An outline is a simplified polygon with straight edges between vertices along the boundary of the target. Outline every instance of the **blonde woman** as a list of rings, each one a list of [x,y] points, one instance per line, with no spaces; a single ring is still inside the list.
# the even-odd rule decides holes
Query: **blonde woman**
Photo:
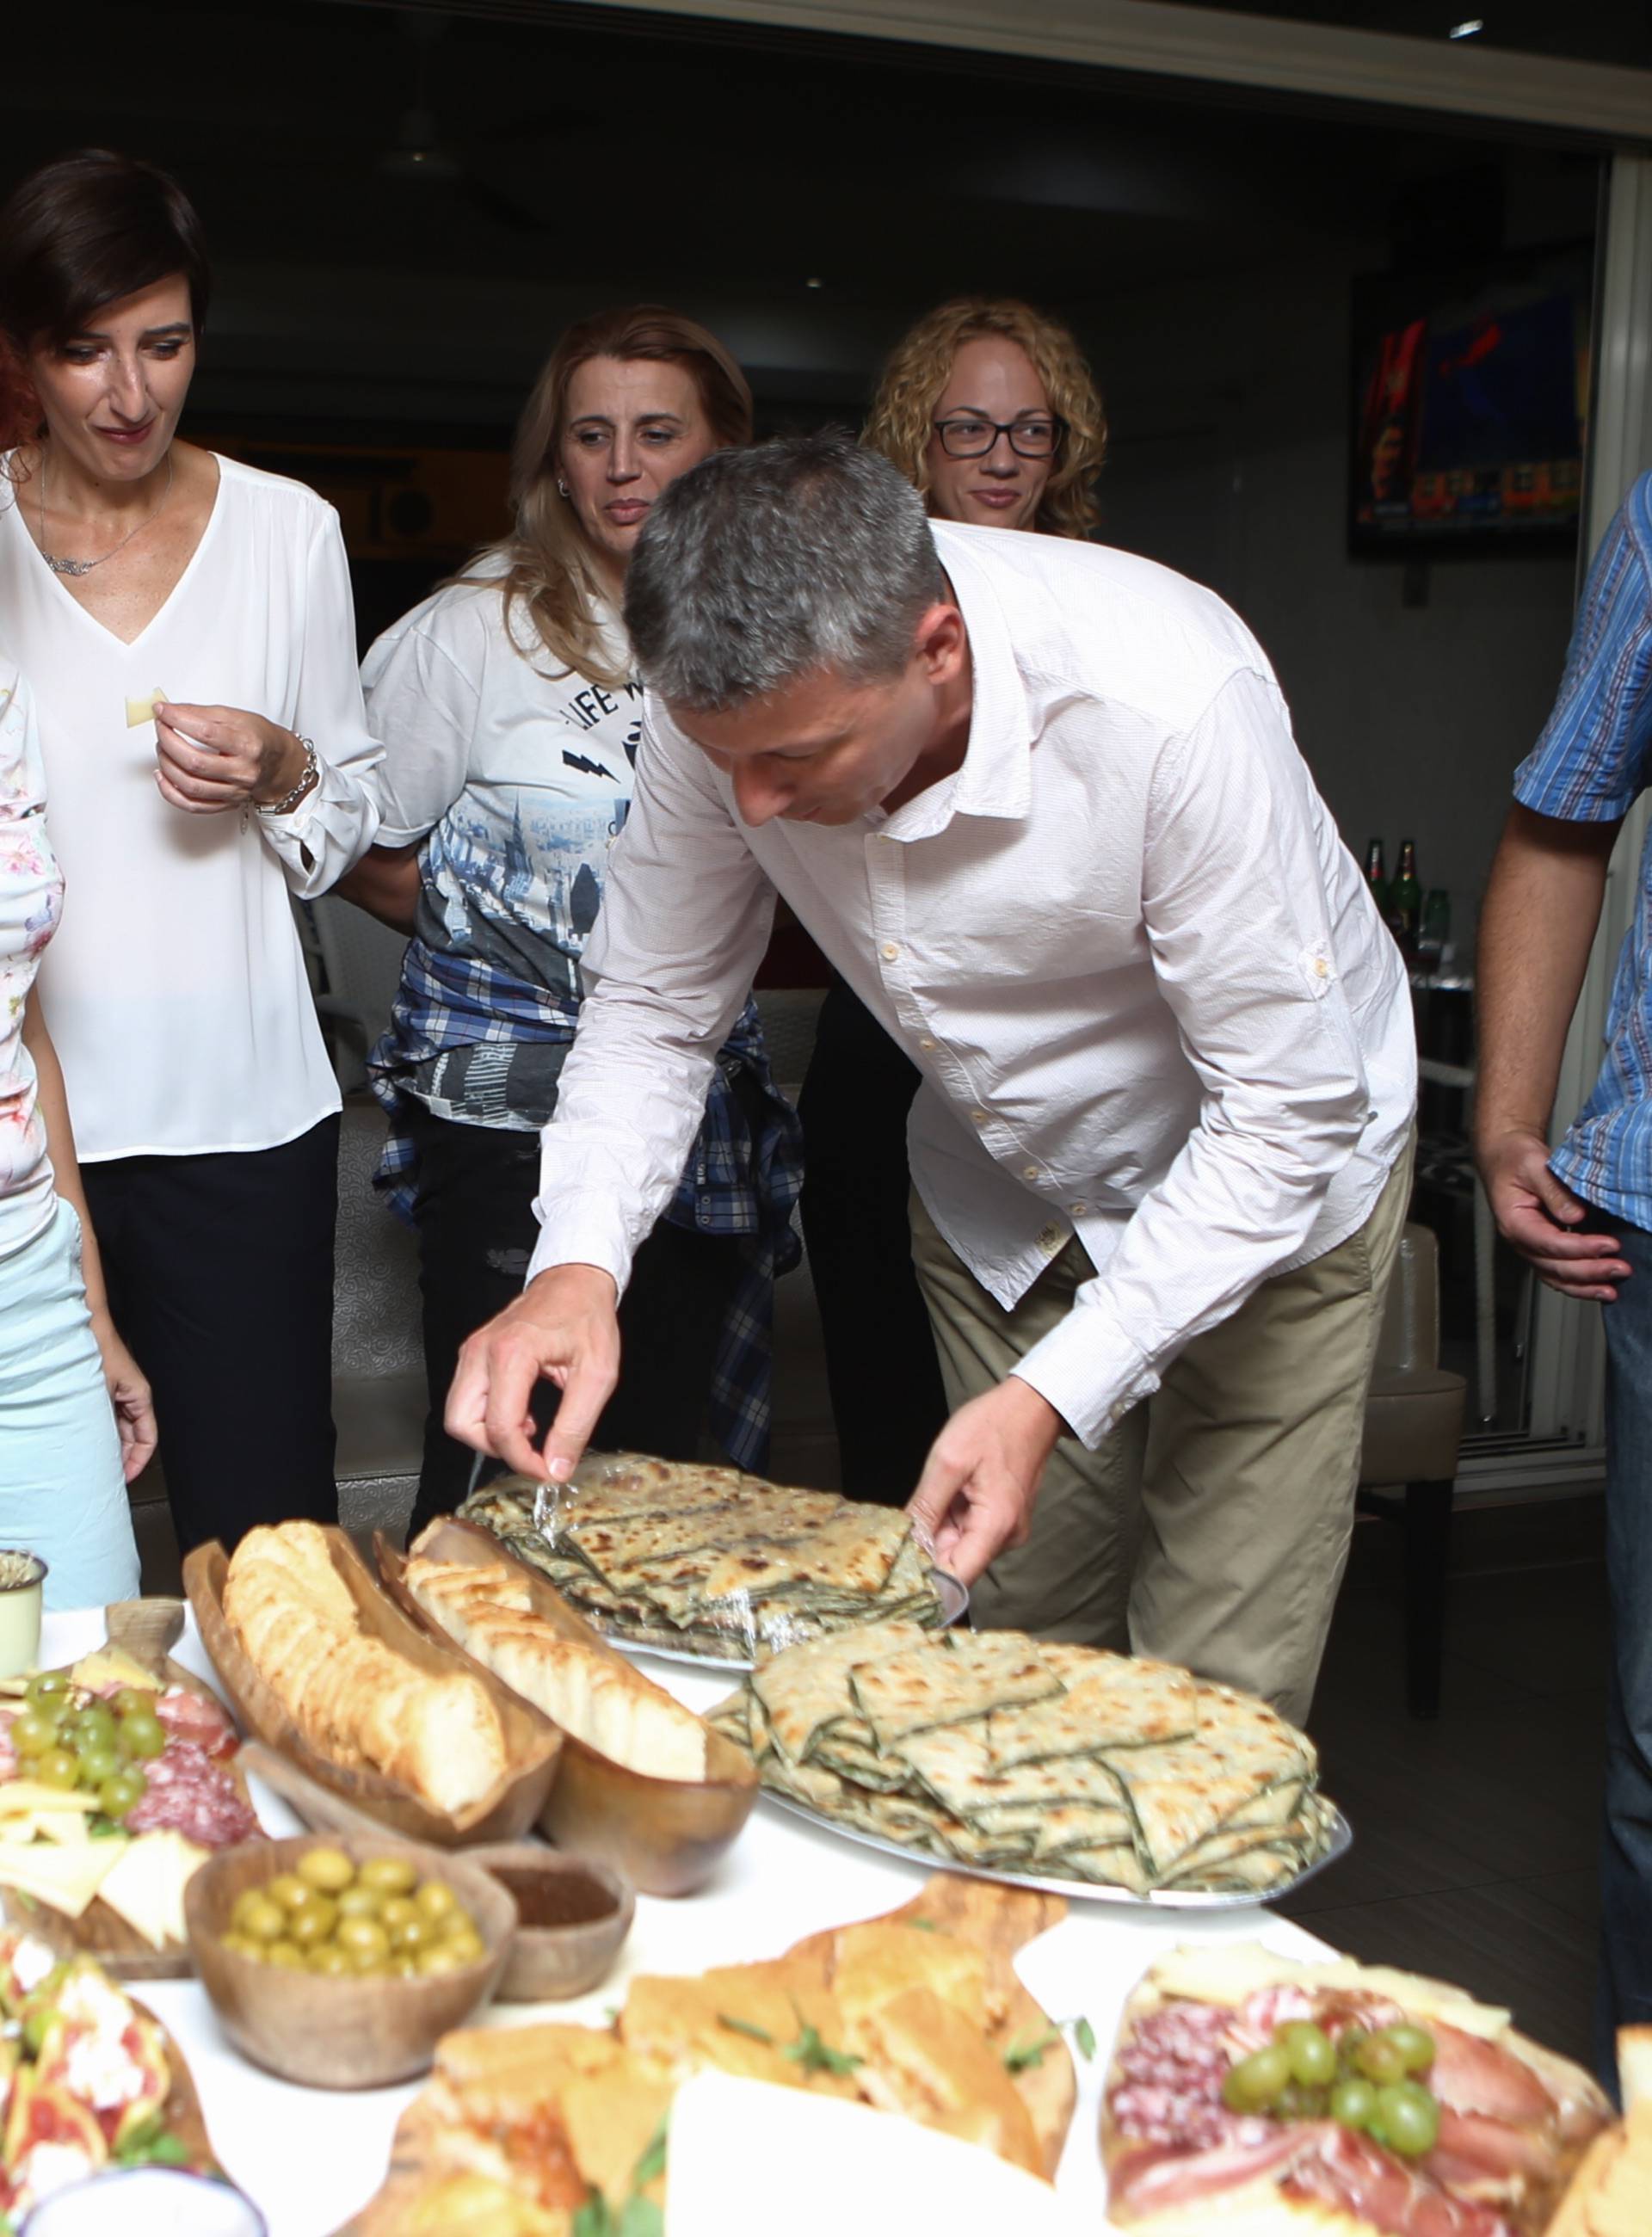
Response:
[[[857,1497],[904,1504],[948,1412],[922,1298],[910,1262],[905,1125],[919,1074],[842,981],[835,977],[821,1012],[816,1046],[799,1103],[806,1145],[803,1220],[824,1334],[828,1374],[845,1488]],[[1084,538],[1100,521],[1093,485],[1104,459],[1107,428],[1101,400],[1078,344],[1066,327],[1016,300],[965,297],[943,304],[915,324],[888,360],[863,433],[864,443],[889,459],[923,494],[932,516],[970,525]]]
[[[580,1010],[580,960],[599,907],[608,852],[629,810],[642,704],[619,610],[627,563],[654,500],[673,478],[716,449],[750,439],[751,397],[737,365],[705,328],[647,305],[587,319],[564,333],[524,410],[512,461],[513,533],[381,636],[363,666],[371,716],[386,742],[380,843],[341,890],[412,936],[391,1029],[372,1058],[375,1086],[393,1119],[380,1182],[420,1234],[429,1414],[413,1528],[463,1497],[473,1455],[443,1432],[442,1409],[461,1341],[519,1294],[536,1234],[539,1140]],[[768,1341],[772,1279],[797,1253],[789,1224],[798,1182],[796,1117],[772,1088],[755,1013],[749,1010],[721,1053],[704,1125],[674,1205],[640,1249],[621,1311],[628,1370],[597,1430],[598,1442],[693,1459],[706,1422],[731,1460],[752,1468],[766,1462]]]

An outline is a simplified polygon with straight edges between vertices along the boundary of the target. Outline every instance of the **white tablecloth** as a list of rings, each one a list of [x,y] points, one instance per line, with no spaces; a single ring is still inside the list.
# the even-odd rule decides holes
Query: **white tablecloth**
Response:
[[[499,2008],[489,2023],[511,2026],[552,2017],[601,2025],[632,1972],[696,1972],[709,1966],[775,1956],[807,1933],[895,1908],[919,1891],[930,1869],[869,1851],[808,1825],[761,1800],[742,1838],[704,1891],[677,1902],[638,1897],[634,1928],[614,1972],[590,1996],[566,2003]],[[144,1983],[135,1990],[171,2030],[192,2069],[215,2148],[225,2168],[262,2208],[272,2237],[327,2237],[367,2201],[384,2178],[394,2125],[418,2085],[358,2094],[312,2090],[281,2082],[247,2062],[224,2039],[205,1993],[194,1980]],[[1261,1938],[1286,1955],[1324,1956],[1325,1944],[1262,1909],[1158,1914],[1075,1900],[1065,1922],[1024,1950],[1017,1964],[1030,1990],[1055,2018],[1088,2017],[1100,2046],[1092,2066],[1080,2065],[1080,2099],[1057,2182],[1075,2227],[1093,2234],[1103,2224],[1104,2196],[1095,2138],[1101,2075],[1122,2001],[1144,1970],[1176,1943]],[[102,1642],[105,1629],[101,1610],[48,1615],[43,1640],[43,1665],[62,1664]],[[647,1657],[649,1674],[699,1712],[730,1689],[731,1679]],[[264,1825],[274,1834],[302,1830],[286,1805],[254,1783],[254,1797]],[[175,1656],[210,1680],[215,1674],[191,1621]]]

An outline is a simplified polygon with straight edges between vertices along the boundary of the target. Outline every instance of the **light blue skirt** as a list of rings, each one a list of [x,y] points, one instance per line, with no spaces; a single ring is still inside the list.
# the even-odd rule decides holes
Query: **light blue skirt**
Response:
[[[35,1551],[49,1566],[43,1600],[49,1610],[102,1605],[138,1595],[139,1567],[116,1427],[89,1318],[82,1270],[80,1221],[73,1207],[60,1198],[48,1227],[22,1250],[0,1260],[0,1547]]]

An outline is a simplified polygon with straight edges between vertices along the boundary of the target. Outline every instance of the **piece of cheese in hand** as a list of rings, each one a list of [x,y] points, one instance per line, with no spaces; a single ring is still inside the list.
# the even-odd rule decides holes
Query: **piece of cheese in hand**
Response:
[[[168,702],[169,696],[162,687],[155,687],[148,696],[136,698],[128,697],[125,702],[125,719],[127,728],[136,727],[155,718],[156,703]]]

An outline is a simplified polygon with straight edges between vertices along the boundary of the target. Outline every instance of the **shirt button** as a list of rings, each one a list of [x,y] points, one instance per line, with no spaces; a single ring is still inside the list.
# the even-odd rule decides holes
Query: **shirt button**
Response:
[[[1330,967],[1325,959],[1322,957],[1316,960],[1314,967],[1315,975],[1321,979],[1328,978]]]
[[[1037,1238],[1039,1247],[1047,1255],[1054,1255],[1061,1246],[1063,1238],[1061,1231],[1052,1224],[1041,1229]]]
[[[1089,1208],[1087,1202],[1080,1200],[1073,1204],[1070,1208],[1073,1217],[1081,1217],[1087,1214]]]
[[[899,946],[892,942],[886,942],[882,947],[880,952],[884,960],[894,961],[899,958],[901,952]]]
[[[927,1034],[920,1037],[918,1045],[920,1048],[927,1052],[935,1050],[938,1045],[936,1039],[933,1037]]]
[[[979,1126],[983,1126],[989,1123],[989,1115],[985,1110],[978,1108],[971,1111],[969,1114],[971,1120]]]
[[[1037,1180],[1040,1177],[1041,1170],[1036,1165],[1029,1164],[1023,1167],[1023,1178],[1029,1182]]]

